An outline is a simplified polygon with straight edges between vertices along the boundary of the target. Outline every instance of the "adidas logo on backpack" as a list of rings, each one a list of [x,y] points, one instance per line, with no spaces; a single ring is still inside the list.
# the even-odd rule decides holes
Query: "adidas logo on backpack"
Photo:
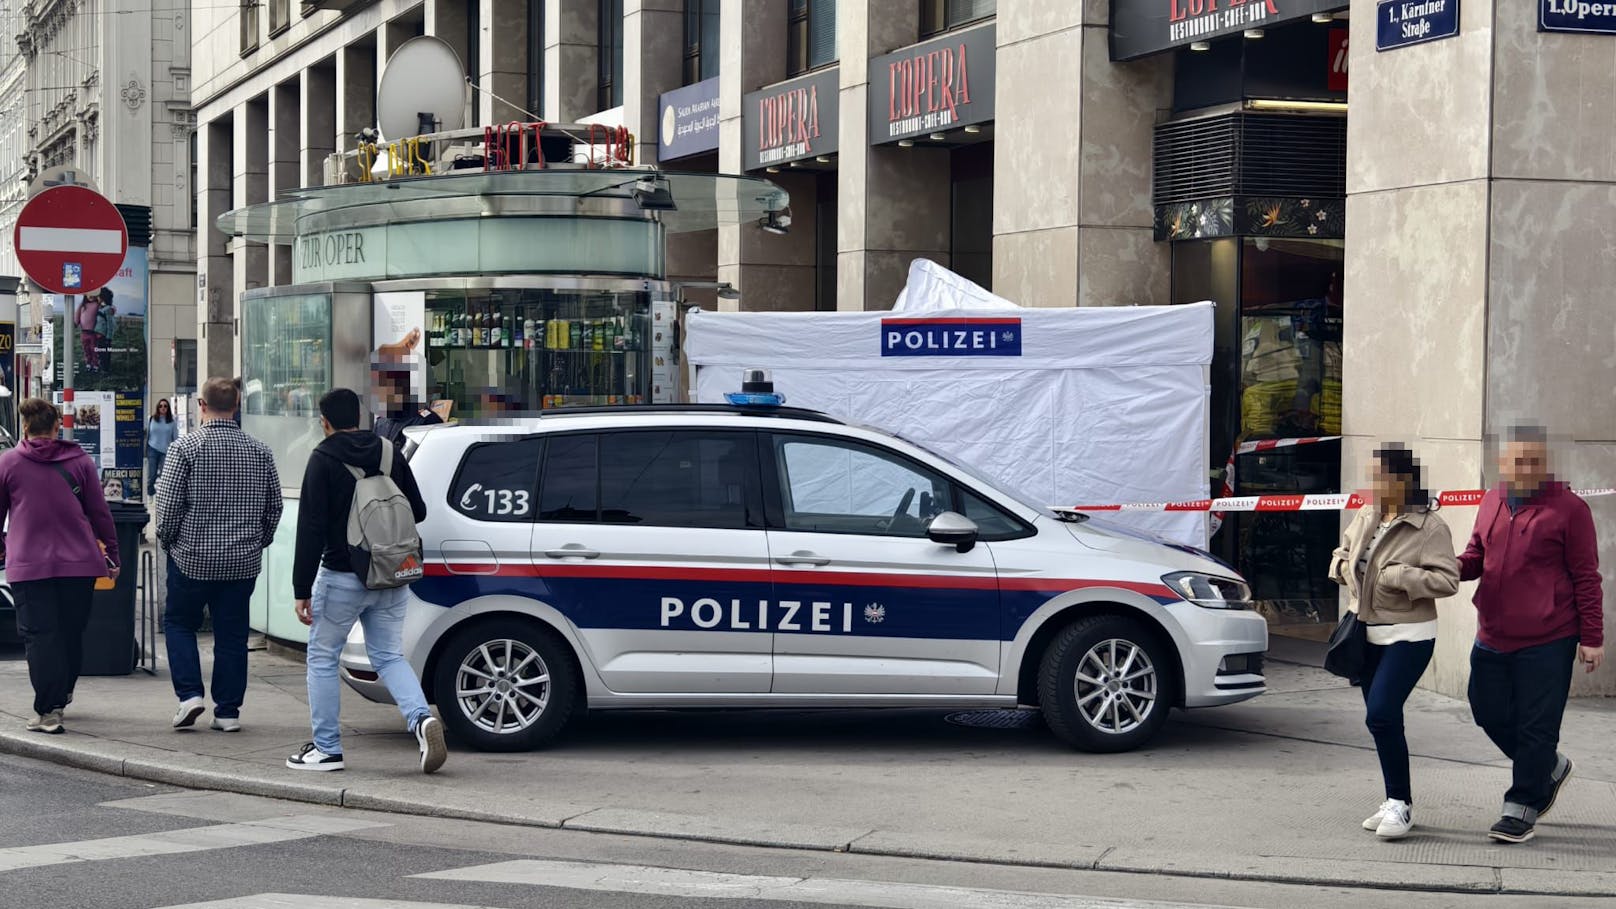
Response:
[[[382,437],[379,473],[369,477],[360,468],[344,464],[355,477],[355,488],[347,524],[347,541],[352,569],[368,589],[379,590],[404,586],[423,577],[422,548],[410,502],[391,477],[393,446],[389,440]]]

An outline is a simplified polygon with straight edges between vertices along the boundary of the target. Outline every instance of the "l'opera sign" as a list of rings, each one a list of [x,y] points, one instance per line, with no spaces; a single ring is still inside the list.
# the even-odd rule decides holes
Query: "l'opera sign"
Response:
[[[994,119],[996,41],[994,25],[990,24],[953,33],[869,61],[869,128],[871,144],[878,145],[989,121]]]

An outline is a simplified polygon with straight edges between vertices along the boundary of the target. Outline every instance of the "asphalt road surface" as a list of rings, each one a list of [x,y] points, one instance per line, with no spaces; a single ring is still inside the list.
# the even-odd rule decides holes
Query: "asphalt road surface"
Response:
[[[725,846],[381,814],[221,793],[180,790],[0,756],[0,904],[11,909],[509,909],[623,907],[799,909],[828,906],[866,906],[905,909],[1183,909],[1211,906],[1240,907],[1441,907],[1503,905],[1507,897],[1330,889],[1151,875],[1082,872]],[[1535,907],[1590,907],[1594,901],[1542,899]]]

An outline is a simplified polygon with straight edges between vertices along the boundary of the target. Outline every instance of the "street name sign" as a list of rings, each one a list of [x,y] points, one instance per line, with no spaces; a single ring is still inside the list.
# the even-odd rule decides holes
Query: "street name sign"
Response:
[[[1377,51],[1386,51],[1456,36],[1460,30],[1459,16],[1460,0],[1381,0],[1377,4]]]
[[[58,294],[83,294],[98,290],[118,275],[128,249],[127,227],[117,208],[101,194],[79,185],[58,185],[42,191],[27,202],[18,217],[14,231],[14,247],[23,271],[46,292]]]
[[[1539,0],[1539,31],[1616,35],[1616,0]]]

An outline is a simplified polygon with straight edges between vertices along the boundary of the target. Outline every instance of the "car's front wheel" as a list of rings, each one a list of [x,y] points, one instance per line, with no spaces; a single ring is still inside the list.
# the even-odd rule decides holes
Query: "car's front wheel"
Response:
[[[1135,749],[1154,737],[1168,717],[1174,689],[1174,662],[1163,644],[1139,621],[1121,616],[1105,615],[1080,618],[1057,634],[1043,655],[1039,678],[1040,707],[1051,729],[1062,739],[1082,750],[1093,752],[1120,752]]]
[[[454,634],[439,656],[433,679],[435,699],[448,732],[456,740],[482,751],[506,752],[530,750],[548,745],[559,735],[570,718],[577,698],[576,660],[567,645],[552,633],[520,619],[498,619],[476,623]]]

